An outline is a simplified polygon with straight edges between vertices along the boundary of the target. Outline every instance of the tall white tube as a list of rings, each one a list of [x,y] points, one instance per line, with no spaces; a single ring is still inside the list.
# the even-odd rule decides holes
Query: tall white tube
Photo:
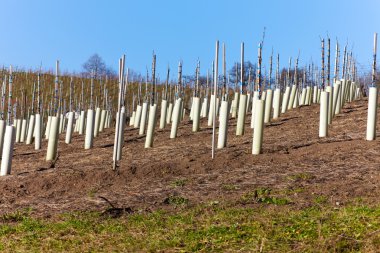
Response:
[[[333,90],[331,86],[327,86],[326,88],[326,92],[328,93],[329,102],[328,103],[328,124],[331,124],[332,123],[333,113]]]
[[[252,154],[257,155],[261,153],[263,138],[264,119],[265,109],[265,101],[261,100],[256,100],[255,113],[255,122],[253,138]]]
[[[149,114],[147,131],[145,144],[145,148],[149,148],[153,147],[154,132],[156,123],[156,117],[157,105],[155,104],[150,106]]]
[[[76,121],[75,119],[74,127],[74,131],[75,133],[79,131],[79,117]]]
[[[130,117],[129,122],[129,126],[133,126],[134,124],[134,120],[136,113],[137,112],[133,111],[131,116]],[[101,131],[99,130],[99,132],[103,132]],[[101,126],[100,127],[101,129]]]
[[[178,98],[175,103],[173,111],[173,116],[172,114],[173,119],[171,127],[171,131],[170,136],[171,139],[176,138],[177,134],[178,127],[180,119],[181,101],[183,99],[179,98]]]
[[[20,142],[21,133],[22,123],[21,119],[17,119],[16,122],[17,120],[16,129],[16,137],[15,142],[18,143]]]
[[[203,115],[202,113],[202,118],[203,118],[207,117],[208,113],[208,99],[206,96],[203,101],[202,109]]]
[[[3,148],[4,138],[6,128],[6,124],[5,120],[0,120],[0,153],[1,153]]]
[[[66,144],[70,144],[71,142],[72,135],[73,129],[74,114],[75,113],[71,111],[71,112],[68,113],[68,120],[66,133],[65,142]]]
[[[20,141],[20,142],[24,142],[26,137],[27,124],[27,120],[25,119],[23,119],[21,125]]]
[[[107,123],[105,128],[110,128],[112,121],[112,115],[111,111],[107,111],[106,121]]]
[[[281,96],[281,92],[279,88],[276,88],[274,92],[273,103],[273,119],[278,119],[280,115],[280,104]]]
[[[192,130],[193,132],[197,132],[199,131],[200,115],[200,98],[198,97],[194,97],[193,100],[193,123]]]
[[[288,104],[290,95],[290,88],[288,85],[285,90],[284,96],[282,101],[281,112],[281,113],[285,113],[286,112],[288,108]]]
[[[87,114],[86,128],[85,139],[85,143],[84,147],[85,149],[89,149],[93,147],[93,143],[94,125],[94,110],[90,109],[88,109]]]
[[[246,115],[248,113],[250,108],[248,107],[250,107],[251,97],[251,93],[249,93],[247,94],[246,107]]]
[[[353,80],[351,83],[351,92],[350,94],[351,98],[351,102],[353,102],[356,98],[356,87],[357,87],[355,82]]]
[[[51,121],[51,116],[48,116],[48,120],[46,124],[45,135],[45,140],[48,140],[49,138],[50,131]]]
[[[238,111],[238,115],[236,131],[236,135],[244,135],[245,127],[246,106],[247,104],[247,95],[243,94],[240,94],[239,104]]]
[[[297,88],[296,85],[293,85],[291,89],[291,92],[289,101],[287,109],[289,110],[289,109],[293,108],[294,100],[295,102]]]
[[[368,107],[368,114],[367,123],[366,140],[371,141],[376,139],[376,134],[377,114],[377,102],[378,98],[377,91],[377,87],[371,87],[369,88]]]
[[[297,108],[299,105],[299,94],[298,89],[296,89],[296,93],[293,104],[293,109]]]
[[[263,100],[263,102],[266,98],[266,91],[263,91],[261,94],[261,100]]]
[[[41,149],[41,134],[42,130],[41,123],[42,125],[41,119],[41,115],[37,113],[35,116],[35,128],[34,132],[35,136],[35,150],[37,150]]]
[[[35,122],[35,117],[32,113],[32,115],[30,115],[29,123],[27,133],[26,140],[26,144],[28,145],[32,143],[33,137],[34,128]]]
[[[333,111],[334,115],[339,114],[340,112],[340,95],[341,87],[340,83],[336,82],[334,85],[333,96]]]
[[[271,114],[272,108],[273,95],[273,91],[270,89],[269,88],[266,92],[265,106],[264,123],[269,123],[270,121]]]
[[[55,159],[57,154],[58,139],[59,129],[59,118],[55,116],[51,117],[51,124],[49,133],[48,144],[47,150],[46,161],[50,161]]]
[[[162,100],[161,103],[161,109],[160,122],[159,129],[164,129],[166,127],[167,111],[168,107],[167,109],[167,100]]]
[[[180,116],[180,121],[183,121],[184,120],[186,109],[185,111],[184,105],[184,101],[183,99],[181,103]]]
[[[105,127],[106,117],[107,112],[106,110],[102,110],[101,113],[101,119],[99,128],[99,132],[103,132]],[[133,120],[131,120],[131,124],[133,125]],[[135,112],[133,112],[133,114],[134,116],[135,114]],[[133,119],[134,117],[132,116],[132,117]]]
[[[215,105],[214,103],[215,103],[214,95],[212,93],[210,100],[210,104],[208,118],[208,126],[212,126],[213,117]]]
[[[134,122],[134,128],[138,128],[140,125],[141,115],[142,111],[142,107],[139,105],[137,105],[136,114]]]
[[[116,118],[115,132],[118,134],[115,134],[115,144],[117,143],[117,145],[115,145],[114,144],[113,160],[119,161],[121,159],[122,155],[122,148],[124,144],[124,137],[125,117],[125,110],[123,106],[120,111],[120,114],[121,120],[119,120],[119,114],[117,111]]]
[[[328,134],[328,113],[329,105],[328,107],[329,99],[329,93],[325,91],[323,91],[321,92],[320,105],[320,116],[319,133],[319,137],[326,137]]]
[[[359,87],[357,87],[356,90],[355,99],[360,99],[361,97],[361,91]]]
[[[100,124],[101,114],[101,110],[98,106],[98,108],[96,108],[95,117],[94,132],[94,137],[97,137],[99,133]]]
[[[228,123],[228,101],[222,101],[221,104],[220,112],[219,129],[218,137],[217,148],[220,149],[226,147],[227,143]]]
[[[110,128],[112,122],[110,122],[111,118],[110,119],[111,113],[111,112],[107,110],[106,109],[106,114],[105,118],[104,129],[109,128]]]
[[[220,106],[219,108],[220,100],[217,96],[216,100],[216,104],[215,109],[216,107],[216,113],[215,117],[217,117],[219,114],[219,110]]]
[[[311,90],[310,86],[307,86],[306,89],[306,97],[304,106],[305,105],[311,105]]]
[[[341,110],[343,108],[346,102],[347,98],[347,93],[348,81],[346,80],[343,81],[342,90],[341,106]]]
[[[170,124],[172,121],[173,104],[174,103],[169,103],[168,107],[166,120],[166,124]]]
[[[85,111],[81,111],[80,117],[79,120],[80,118],[79,127],[79,135],[83,135],[84,134],[85,124]]]
[[[5,176],[10,174],[11,172],[12,162],[13,150],[15,139],[15,127],[13,126],[6,126],[4,140],[2,154],[1,167],[0,172],[0,176]]]
[[[318,90],[317,86],[313,86],[313,102],[314,104],[317,103],[317,94]]]
[[[301,104],[301,106],[306,104],[306,90],[307,89],[303,88],[301,94],[301,98],[299,104],[300,106]]]
[[[194,97],[192,97],[191,100],[191,107],[189,117],[190,120],[193,120],[193,116],[194,104]]]
[[[64,129],[65,117],[64,118],[63,114],[60,114],[59,129],[59,134],[60,134],[62,133]]]
[[[348,97],[348,102],[352,102],[354,98],[353,85],[356,83],[354,83],[350,80],[348,80],[348,93],[347,91],[348,95],[347,93]]]
[[[122,152],[121,151],[122,145],[118,144],[121,142],[120,130],[121,126],[120,127],[121,122],[119,118],[122,112],[120,109],[120,115],[118,111],[116,113],[115,131],[114,143],[113,150],[113,161],[119,161],[121,157],[120,157]]]
[[[140,122],[139,135],[143,135],[145,133],[146,121],[148,110],[148,103],[146,102],[144,102],[142,108],[141,120]]]
[[[200,116],[201,114],[201,118],[205,117],[204,116],[205,106],[204,99],[202,102]]]
[[[251,127],[253,130],[254,126],[255,118],[256,108],[255,110],[256,106],[256,100],[260,99],[259,98],[259,93],[258,91],[254,91],[254,93],[252,99],[252,108],[251,123]]]
[[[232,108],[231,106],[232,112],[232,118],[236,118],[238,110],[239,101],[239,97],[240,93],[239,92],[235,92],[234,94],[234,98],[232,102]]]

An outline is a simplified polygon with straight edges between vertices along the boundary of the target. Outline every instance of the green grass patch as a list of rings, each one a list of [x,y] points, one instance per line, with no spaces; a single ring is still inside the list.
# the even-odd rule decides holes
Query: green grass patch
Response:
[[[328,202],[328,198],[326,196],[322,195],[319,195],[314,198],[314,202],[318,204],[326,204]]]
[[[225,191],[232,191],[237,190],[240,188],[236,185],[230,184],[224,184],[220,187]]]
[[[172,181],[170,185],[173,187],[184,187],[187,181],[187,179],[177,179],[173,181],[173,183]]]
[[[303,173],[297,173],[290,176],[287,176],[288,179],[292,181],[305,181],[309,180],[313,178],[313,175],[309,173],[305,172],[301,172]]]
[[[284,198],[279,196],[273,196],[272,193],[272,189],[266,188],[258,188],[257,190],[251,191],[245,193],[241,196],[240,203],[244,204],[257,203],[271,204],[278,205],[285,205],[291,203],[291,202],[288,198]]]
[[[183,206],[188,204],[189,200],[181,196],[176,196],[172,195],[168,197],[164,200],[165,205],[166,204],[178,206]]]
[[[98,191],[96,188],[91,189],[88,193],[88,196],[92,198],[95,197],[95,196]]]
[[[164,251],[175,252],[224,252],[229,251],[238,252],[256,251],[271,252],[376,252],[380,247],[380,206],[371,207],[360,205],[338,208],[326,206],[317,206],[302,210],[292,210],[288,207],[260,205],[256,208],[252,208],[202,205],[180,210],[175,212],[157,211],[150,213],[137,213],[115,219],[107,218],[96,212],[74,213],[66,214],[55,220],[41,220],[24,216],[15,220],[11,219],[7,222],[3,221],[0,225],[0,251],[5,252],[22,252],[26,251],[39,252],[113,252],[117,251],[140,252]]]
[[[282,191],[282,193],[283,193],[287,195],[292,195],[304,192],[306,190],[302,187],[293,187]]]

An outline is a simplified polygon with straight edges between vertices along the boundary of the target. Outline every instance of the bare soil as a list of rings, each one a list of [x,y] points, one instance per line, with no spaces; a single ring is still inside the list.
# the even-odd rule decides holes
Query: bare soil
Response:
[[[45,161],[47,141],[43,141],[43,149],[35,152],[34,145],[16,144],[15,148],[11,176],[0,177],[0,214],[11,212],[30,207],[33,216],[50,217],[63,212],[92,210],[101,211],[110,207],[107,199],[116,207],[144,210],[171,209],[176,208],[167,201],[170,196],[178,196],[187,200],[189,205],[196,205],[202,203],[229,203],[235,205],[243,205],[242,196],[259,188],[270,188],[274,192],[291,200],[290,208],[303,208],[313,204],[317,196],[324,196],[327,202],[333,205],[345,205],[362,198],[369,203],[380,203],[380,130],[376,141],[365,141],[367,113],[367,100],[361,100],[346,105],[341,114],[335,117],[329,129],[329,138],[318,138],[319,105],[306,106],[289,111],[278,120],[266,125],[264,132],[263,154],[256,156],[252,155],[252,129],[250,129],[250,114],[246,121],[245,136],[235,136],[236,118],[229,121],[228,148],[216,151],[216,159],[211,160],[211,138],[212,128],[207,126],[207,122],[203,118],[200,132],[193,133],[191,129],[192,123],[187,119],[181,123],[177,139],[169,139],[170,125],[164,130],[157,130],[155,134],[154,147],[150,149],[144,149],[145,136],[138,136],[138,130],[128,127],[125,131],[125,146],[123,150],[123,157],[117,172],[112,170],[112,158],[114,134],[113,129],[108,129],[94,140],[94,149],[84,151],[84,137],[74,133],[72,145],[64,144],[64,134],[61,135],[58,148],[59,156],[54,165]],[[376,128],[380,129],[380,120]]]

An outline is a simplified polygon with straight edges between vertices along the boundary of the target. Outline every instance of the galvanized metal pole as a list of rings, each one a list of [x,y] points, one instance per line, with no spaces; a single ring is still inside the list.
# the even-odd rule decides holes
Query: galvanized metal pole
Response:
[[[215,155],[215,143],[216,125],[216,105],[217,107],[216,100],[217,92],[218,74],[218,66],[219,48],[219,41],[216,41],[215,55],[214,70],[214,95],[213,100],[214,98],[213,122],[212,144],[212,159],[214,159]]]
[[[244,79],[244,42],[242,42],[241,45],[241,59],[240,76],[240,80],[241,84],[240,91],[241,94],[246,94],[246,91]]]

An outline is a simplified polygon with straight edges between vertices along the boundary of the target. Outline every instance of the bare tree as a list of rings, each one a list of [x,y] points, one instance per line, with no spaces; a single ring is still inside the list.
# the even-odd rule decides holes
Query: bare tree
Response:
[[[249,61],[245,61],[244,64],[244,81],[247,82],[248,80],[249,73],[249,69],[251,69],[251,81],[255,80],[256,74],[256,64],[253,64]],[[235,83],[236,79],[236,72],[239,74],[238,75],[238,79],[240,79],[240,70],[241,66],[240,63],[235,63],[232,67],[229,72],[230,77],[231,77],[230,81],[231,83]],[[236,70],[236,66],[237,67],[237,71]],[[240,81],[242,80],[237,80]]]
[[[95,79],[99,76],[107,74],[108,70],[109,70],[106,65],[102,58],[97,54],[96,53],[90,57],[82,66],[84,70],[87,74],[91,74],[93,70],[94,71]]]

